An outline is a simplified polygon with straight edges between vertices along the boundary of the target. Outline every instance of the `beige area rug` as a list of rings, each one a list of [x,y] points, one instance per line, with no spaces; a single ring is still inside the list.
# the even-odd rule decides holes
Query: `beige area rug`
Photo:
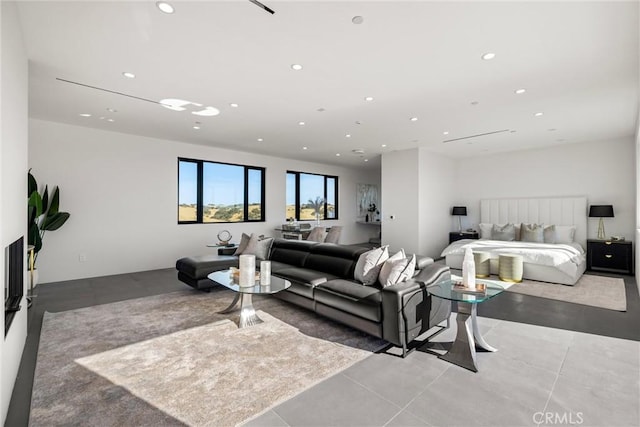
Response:
[[[528,280],[524,280],[520,283],[501,282],[495,275],[489,279],[506,288],[506,291],[539,297],[619,311],[626,311],[626,294],[624,280],[620,278],[615,278],[585,274],[573,286]]]
[[[239,330],[233,320],[217,313],[229,304],[233,295],[229,290],[206,294],[189,290],[54,314],[45,313],[35,374],[30,421],[31,426],[73,425],[128,426],[188,425],[193,426],[234,426],[256,416],[277,404],[363,359],[387,343],[340,325],[274,298],[257,299],[254,303],[264,323]]]
[[[552,299],[620,311],[626,311],[626,297],[624,280],[620,278],[615,278],[584,274],[575,285],[571,286],[526,280],[521,283],[512,284],[506,291]]]

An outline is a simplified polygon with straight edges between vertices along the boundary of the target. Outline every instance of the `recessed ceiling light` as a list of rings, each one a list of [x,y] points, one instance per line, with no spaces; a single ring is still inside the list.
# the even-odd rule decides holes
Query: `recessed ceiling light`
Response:
[[[351,138],[351,134],[346,134],[345,137],[347,138]]]
[[[116,110],[112,108],[107,108],[107,112],[108,111],[112,113],[117,113],[117,110]]]
[[[352,19],[352,23],[355,24],[362,24],[364,20],[365,19],[361,16],[354,16]]]
[[[305,122],[303,121],[301,121],[297,123],[301,126],[304,126],[305,124]]]
[[[263,138],[257,138],[258,143],[259,142],[263,142]]]
[[[526,92],[526,89],[522,88],[520,89],[518,89],[513,92],[516,94],[522,94]]]
[[[192,111],[191,114],[201,116],[215,116],[221,113],[220,112],[217,108],[215,108],[210,106],[206,106],[204,110],[196,111]],[[196,105],[198,104],[193,104]]]
[[[340,153],[336,153],[336,156],[340,157],[338,156],[342,155]]]
[[[200,129],[200,126],[195,125],[194,127],[193,125],[193,129],[198,130]]]
[[[309,148],[305,146],[301,148],[303,148],[303,150],[307,150]]]
[[[495,53],[488,52],[488,53],[483,54],[481,58],[484,60],[490,60],[495,58]]]
[[[449,131],[445,131],[444,130],[443,135],[448,135],[449,133]]]
[[[174,13],[174,9],[172,5],[166,2],[162,1],[158,1],[156,4],[157,8],[164,13],[169,14],[170,14]]]
[[[534,114],[535,117],[539,117],[544,115],[543,114],[542,112],[538,112]]]
[[[230,107],[234,108],[238,108],[240,106],[236,103],[230,103],[230,105],[229,103]]]
[[[109,122],[114,122],[115,120],[110,118],[106,120]]]
[[[369,160],[368,159],[364,159],[364,162],[368,162]]]
[[[101,120],[104,120],[105,118],[106,117],[102,116],[98,118]]]
[[[82,113],[78,115],[81,115],[79,116],[86,117],[91,117],[91,114],[87,113]]]
[[[417,117],[416,117],[409,118],[411,119],[409,120],[414,122],[418,120],[418,118]]]
[[[386,144],[382,144],[381,147],[384,148],[388,146]]]
[[[365,101],[369,101],[369,102],[374,100],[374,98],[370,96],[368,96],[364,98]]]
[[[302,70],[303,68],[304,67],[300,64],[292,64],[291,67],[293,70],[298,71]]]
[[[127,78],[133,79],[137,76],[133,73],[129,72],[123,72],[122,75]]]

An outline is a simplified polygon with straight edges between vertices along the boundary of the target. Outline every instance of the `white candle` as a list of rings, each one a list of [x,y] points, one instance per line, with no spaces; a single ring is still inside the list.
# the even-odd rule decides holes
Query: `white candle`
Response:
[[[255,286],[255,255],[240,255],[239,260],[240,273],[239,282],[239,286],[244,287],[251,287]]]
[[[269,261],[261,261],[260,264],[260,281],[261,285],[270,285],[271,280],[271,262]]]

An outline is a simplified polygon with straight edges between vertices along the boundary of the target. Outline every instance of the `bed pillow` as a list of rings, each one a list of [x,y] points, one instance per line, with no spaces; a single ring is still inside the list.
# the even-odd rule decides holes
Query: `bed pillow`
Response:
[[[365,285],[374,285],[378,279],[379,273],[384,263],[389,257],[388,246],[383,246],[385,247],[376,248],[366,252],[362,253],[359,257],[354,270],[354,279]]]
[[[489,223],[480,223],[479,226],[480,231],[480,235],[479,238],[481,239],[485,239],[490,240],[492,237],[491,232],[492,234],[492,230],[493,224]]]
[[[555,237],[555,225],[549,225],[544,227],[543,236],[544,242],[547,243],[555,243],[556,238]]]
[[[515,241],[515,228],[514,224],[509,223],[502,225],[497,224],[493,224],[491,233],[491,237],[493,240],[510,241]]]
[[[544,224],[528,224],[522,223],[520,228],[521,236],[520,241],[527,242],[544,243]]]
[[[576,226],[565,226],[555,225],[555,238],[554,243],[566,244],[575,242],[575,238]]]
[[[410,258],[402,257],[394,259],[390,258],[384,263],[380,272],[379,280],[382,287],[385,287],[406,281],[412,277],[415,269],[416,261],[416,257],[414,253]]]

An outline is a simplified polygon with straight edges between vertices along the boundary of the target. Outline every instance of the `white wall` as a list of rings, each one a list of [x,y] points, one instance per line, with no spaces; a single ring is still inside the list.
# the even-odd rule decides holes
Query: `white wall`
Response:
[[[451,229],[451,208],[457,192],[455,188],[455,177],[454,160],[439,154],[432,153],[420,148],[419,153],[420,164],[419,177],[419,194],[420,198],[418,243],[419,247],[418,253],[438,258],[442,250],[448,243],[448,234]]]
[[[383,243],[389,245],[392,251],[404,248],[406,252],[417,253],[437,258],[448,242],[448,232],[451,226],[450,208],[454,195],[454,160],[441,155],[429,152],[422,148],[397,151],[384,154],[382,160],[382,198],[383,214],[382,237]],[[394,219],[389,218],[393,215]]]
[[[568,196],[587,196],[589,204],[613,204],[615,218],[605,219],[606,236],[621,235],[629,239],[634,239],[636,205],[635,200],[635,158],[633,137],[619,140],[587,143],[567,144],[551,148],[498,154],[460,160],[457,164],[456,201],[468,207],[467,221],[477,226],[479,219],[479,200],[485,198]],[[595,238],[597,233],[598,219],[588,219],[588,238]]]
[[[418,223],[420,205],[419,200],[419,156],[418,149],[388,152],[382,156],[381,165],[382,231],[382,243],[389,246],[393,252],[403,247],[407,252],[419,252],[419,242]]]
[[[172,267],[179,257],[215,252],[204,245],[217,241],[216,234],[226,228],[232,233],[234,241],[238,241],[243,231],[275,236],[280,235],[274,229],[285,221],[285,176],[288,169],[339,176],[339,221],[325,221],[324,225],[344,225],[341,243],[354,243],[368,240],[370,230],[355,226],[356,214],[356,183],[378,183],[378,171],[369,172],[342,167],[306,162],[143,137],[32,119],[30,124],[29,167],[40,184],[60,187],[60,209],[71,214],[69,221],[60,229],[45,235],[43,248],[38,258],[37,265],[42,283],[80,278]],[[177,225],[177,157],[185,157],[266,167],[266,222],[247,224],[203,224]],[[86,257],[86,261],[78,262],[81,254]]]
[[[0,8],[1,12],[0,107],[0,201],[0,240],[2,249],[24,235],[26,248],[26,217],[28,121],[28,64],[23,44],[15,2],[2,1]],[[22,308],[15,316],[8,333],[0,343],[0,418],[4,425],[27,334],[27,305],[24,299],[21,304]],[[0,265],[0,277],[4,278],[4,261]],[[25,261],[25,293],[26,291],[26,259]],[[4,316],[2,316],[2,330],[4,330]]]

